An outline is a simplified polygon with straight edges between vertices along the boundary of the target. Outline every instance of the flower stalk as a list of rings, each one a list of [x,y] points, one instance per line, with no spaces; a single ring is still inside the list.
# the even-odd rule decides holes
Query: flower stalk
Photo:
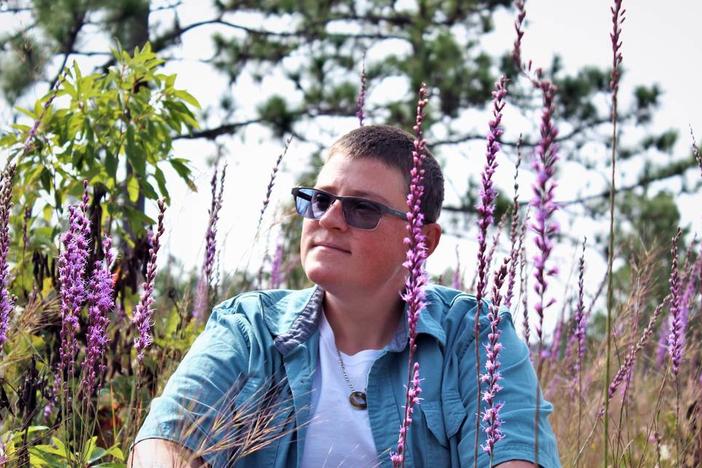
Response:
[[[493,117],[490,121],[487,137],[486,161],[481,178],[482,183],[479,202],[476,208],[478,213],[478,237],[476,307],[474,318],[475,357],[476,363],[476,407],[474,453],[474,459],[477,464],[481,415],[481,391],[480,338],[480,319],[483,299],[487,285],[489,262],[489,254],[487,250],[487,229],[493,223],[494,217],[495,201],[497,194],[492,182],[492,178],[497,166],[496,158],[500,148],[499,140],[504,131],[501,126],[502,114],[505,103],[507,78],[503,75],[495,84],[492,94]]]
[[[166,208],[164,200],[160,199],[158,203],[159,212],[157,222],[157,230],[152,238],[152,245],[149,251],[149,259],[147,265],[147,272],[139,302],[136,306],[132,321],[139,334],[135,339],[134,344],[137,354],[137,360],[140,364],[143,360],[145,350],[153,343],[152,326],[152,316],[153,312],[152,307],[154,300],[153,295],[156,270],[157,255],[160,248],[160,239],[164,232],[164,227],[163,220]]]
[[[612,313],[614,306],[614,294],[612,269],[614,253],[614,215],[616,191],[615,179],[616,173],[617,129],[618,94],[620,74],[620,66],[622,59],[620,34],[622,22],[624,21],[624,11],[622,7],[622,0],[614,0],[613,5],[610,9],[611,13],[612,29],[610,35],[612,50],[612,67],[610,79],[610,89],[612,98],[611,119],[612,127],[610,195],[609,205],[610,219],[607,271],[608,278],[607,297],[606,340],[606,353],[604,382],[605,386],[604,444],[603,457],[603,464],[608,465],[609,422],[608,413],[610,396],[607,385],[610,380],[610,371],[612,331],[611,327]]]
[[[365,53],[364,55],[362,63],[362,68],[360,78],[360,85],[358,94],[356,102],[356,116],[359,121],[359,125],[361,128],[364,124],[365,115],[364,110],[367,88],[367,78],[365,64]]]
[[[546,310],[555,303],[555,298],[547,298],[548,278],[557,274],[558,270],[557,266],[548,266],[553,247],[553,238],[559,233],[559,226],[553,218],[558,208],[554,194],[556,186],[555,175],[556,163],[559,159],[556,141],[558,131],[553,121],[555,106],[556,86],[546,79],[535,83],[542,92],[543,104],[540,128],[540,141],[537,147],[533,165],[537,178],[533,186],[533,197],[530,203],[534,210],[534,219],[530,226],[535,235],[536,253],[533,260],[535,281],[534,288],[537,294],[537,301],[534,307],[538,318],[535,329],[538,341],[537,348],[537,362],[536,409],[534,417],[535,438],[535,458],[534,463],[538,465],[538,425],[541,401],[540,385],[543,363],[542,357],[544,344],[543,333],[543,323]]]
[[[488,319],[490,323],[490,332],[488,336],[488,342],[485,346],[486,350],[486,357],[485,372],[480,376],[481,382],[487,385],[486,389],[482,392],[482,399],[486,404],[486,408],[482,414],[482,421],[487,424],[484,429],[486,436],[486,442],[480,447],[490,455],[490,467],[493,463],[495,444],[505,437],[501,430],[502,420],[499,414],[505,402],[496,402],[497,393],[503,388],[499,383],[501,379],[499,355],[503,347],[499,340],[501,333],[499,329],[501,319],[499,314],[500,310],[501,297],[500,290],[506,277],[511,256],[504,259],[503,265],[495,272],[493,283],[492,300],[488,309]]]
[[[78,206],[69,206],[69,226],[62,239],[64,248],[59,257],[60,309],[61,313],[60,350],[60,359],[58,372],[56,378],[56,388],[62,396],[61,390],[68,390],[64,386],[74,374],[76,352],[78,351],[76,336],[80,329],[79,320],[79,315],[86,298],[87,291],[85,281],[85,277],[89,254],[90,224],[87,216],[88,204],[88,181],[84,181],[84,190],[81,202]]]
[[[216,254],[216,245],[217,223],[219,219],[219,214],[223,201],[223,188],[226,175],[227,165],[225,164],[222,170],[219,182],[219,191],[217,184],[218,169],[216,167],[211,180],[211,191],[212,197],[206,234],[206,241],[202,272],[198,281],[193,310],[193,317],[199,320],[204,318],[209,302],[209,293]]]
[[[510,264],[508,273],[507,290],[505,294],[505,306],[511,310],[519,252],[519,186],[518,182],[519,170],[522,158],[521,151],[521,135],[517,144],[517,160],[515,165],[514,184],[514,193],[512,207],[510,233],[511,248],[510,249]]]
[[[95,262],[94,269],[88,285],[88,293],[87,297],[89,325],[87,336],[86,358],[83,363],[83,373],[81,385],[86,396],[91,397],[106,369],[104,359],[109,341],[107,330],[109,323],[109,314],[114,308],[114,300],[113,283],[110,269],[113,262],[113,258],[111,250],[112,244],[111,238],[106,236],[103,241],[104,258]]]
[[[0,353],[4,344],[7,340],[7,335],[12,311],[14,310],[14,300],[11,295],[9,290],[10,278],[10,270],[8,260],[10,241],[10,234],[9,227],[12,204],[12,189],[13,179],[16,167],[13,163],[6,167],[1,176],[0,185]]]
[[[426,153],[426,144],[422,129],[428,91],[426,84],[422,83],[420,87],[416,114],[414,147],[412,152],[413,164],[407,201],[409,210],[407,214],[407,226],[408,234],[404,241],[408,248],[404,265],[409,272],[402,297],[406,304],[409,335],[408,352],[408,376],[406,388],[404,414],[399,432],[398,443],[395,451],[390,457],[394,468],[404,467],[406,439],[411,425],[414,405],[419,403],[421,391],[419,373],[419,362],[413,362],[416,349],[416,328],[419,315],[425,304],[425,286],[428,280],[425,268],[427,255],[426,237],[423,232],[424,218],[421,208],[422,199],[424,192],[424,174],[423,163]]]

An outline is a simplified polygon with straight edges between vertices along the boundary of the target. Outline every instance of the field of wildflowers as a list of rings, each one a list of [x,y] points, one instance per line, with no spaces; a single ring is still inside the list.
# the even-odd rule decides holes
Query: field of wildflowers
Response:
[[[0,183],[0,466],[126,466],[128,449],[149,406],[205,324],[211,306],[238,290],[289,285],[283,241],[251,276],[246,271],[220,279],[216,271],[218,218],[224,205],[227,166],[215,167],[211,180],[211,199],[202,266],[196,279],[188,283],[156,270],[169,199],[165,179],[156,162],[168,162],[186,182],[190,176],[181,159],[154,156],[170,146],[169,130],[197,127],[192,110],[198,103],[189,93],[173,88],[175,77],[158,74],[159,59],[146,47],[131,55],[116,51],[116,66],[108,73],[83,76],[77,67],[65,69],[55,86],[29,112],[34,125],[17,127],[0,140],[6,159]],[[529,346],[541,386],[534,389],[534,400],[547,399],[556,407],[551,419],[564,466],[702,466],[702,390],[700,328],[693,320],[701,308],[702,244],[679,227],[667,251],[616,248],[616,178],[619,134],[617,113],[625,11],[620,0],[611,2],[611,175],[607,274],[593,295],[585,297],[586,239],[576,239],[582,250],[568,302],[556,298],[551,283],[560,272],[551,254],[562,237],[556,220],[559,160],[557,102],[560,90],[521,51],[527,4],[518,0],[512,59],[521,79],[541,95],[538,143],[532,153],[520,149],[517,170],[526,162],[536,176],[528,204],[518,200],[517,175],[504,258],[497,258],[499,237],[493,237],[497,194],[492,178],[501,160],[504,106],[510,103],[510,80],[503,76],[495,83],[477,211],[477,258],[460,262],[476,281],[468,288],[461,283],[466,274],[453,274],[452,286],[475,294],[491,324],[486,363],[475,340],[478,415],[463,424],[473,424],[488,436],[485,445],[474,444],[475,452],[499,453],[501,439],[500,306],[509,307]],[[416,112],[414,164],[408,197],[407,282],[403,298],[409,305],[410,363],[415,351],[415,325],[424,303],[426,249],[422,233],[423,151],[428,144],[422,130],[425,108],[431,102],[430,85],[421,85]],[[202,451],[233,450],[239,458],[275,439],[279,427],[275,408],[267,407],[265,394],[259,400],[222,419],[223,430],[231,436],[222,447],[202,447]],[[414,362],[407,377],[405,415],[391,463],[403,467],[405,438],[411,426],[414,405],[421,404],[421,368]],[[106,163],[79,161],[74,146],[105,143]],[[41,215],[14,205],[33,188],[43,186],[53,199],[32,198]],[[125,197],[137,207],[142,192],[159,206],[154,221],[123,202]],[[260,229],[289,140],[272,171],[258,221]],[[563,309],[550,340],[544,332],[544,317]],[[364,126],[365,69],[357,101],[357,119]],[[590,331],[597,303],[605,303],[601,332]],[[122,154],[131,161],[125,184],[114,160]],[[617,259],[630,266],[628,277],[617,280],[613,267]],[[138,253],[135,265],[119,262],[123,249]],[[702,178],[702,156],[692,137],[692,150]],[[83,107],[93,109],[84,119],[73,118]],[[54,102],[58,96],[69,99],[69,108]],[[150,88],[139,84],[146,79],[158,84]],[[245,418],[254,418],[258,423],[238,425]],[[659,277],[662,257],[667,277]],[[103,124],[110,114],[115,128]],[[111,116],[110,105],[121,111]],[[537,317],[532,331],[529,317]]]

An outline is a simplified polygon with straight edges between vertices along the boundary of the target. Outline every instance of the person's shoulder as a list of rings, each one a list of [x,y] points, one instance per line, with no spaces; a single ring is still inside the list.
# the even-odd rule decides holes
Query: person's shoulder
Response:
[[[475,317],[477,302],[475,295],[448,287],[429,283],[425,289],[426,309],[434,320],[440,323],[446,335],[448,343],[459,342],[464,339],[472,339],[475,325]],[[485,298],[481,300],[482,305],[479,316],[479,326],[481,330],[489,328],[490,324],[488,313],[491,302]],[[511,320],[511,314],[507,308],[501,305],[499,315],[507,320]]]
[[[425,287],[425,295],[429,308],[437,308],[441,310],[443,314],[447,314],[453,310],[459,309],[463,310],[468,309],[473,309],[476,303],[476,299],[474,295],[445,286],[431,283]]]
[[[310,288],[299,290],[281,289],[257,290],[244,292],[226,300],[214,307],[210,321],[228,321],[234,319],[238,322],[257,329],[265,326],[274,335],[281,333],[283,328],[293,320],[310,302],[315,295],[316,288]]]

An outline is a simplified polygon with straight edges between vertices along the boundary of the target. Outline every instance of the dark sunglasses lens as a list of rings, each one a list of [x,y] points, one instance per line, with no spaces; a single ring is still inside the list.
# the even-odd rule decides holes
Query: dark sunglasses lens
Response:
[[[330,207],[334,200],[331,196],[323,192],[315,191],[312,196],[311,207],[314,219],[319,219]]]
[[[311,209],[311,199],[312,197],[308,190],[301,189],[297,189],[293,192],[294,196],[295,204],[297,213],[303,216],[308,218],[312,217]]]
[[[378,224],[382,215],[380,208],[372,203],[362,200],[350,200],[346,199],[343,203],[343,210],[346,222],[351,226],[362,229],[374,229]]]

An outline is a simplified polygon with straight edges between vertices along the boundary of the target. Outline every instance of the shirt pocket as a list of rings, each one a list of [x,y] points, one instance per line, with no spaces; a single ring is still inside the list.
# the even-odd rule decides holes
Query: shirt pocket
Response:
[[[443,411],[439,402],[431,401],[423,401],[419,405],[423,418],[423,423],[416,433],[417,437],[415,447],[416,456],[415,461],[422,461],[416,466],[427,466],[444,467],[450,466],[450,454],[445,426]]]

